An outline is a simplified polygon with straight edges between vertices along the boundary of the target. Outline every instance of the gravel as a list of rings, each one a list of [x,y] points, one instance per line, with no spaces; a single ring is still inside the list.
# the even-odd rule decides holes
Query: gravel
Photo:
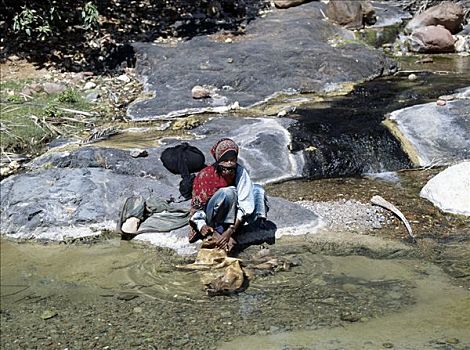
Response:
[[[320,218],[328,229],[339,231],[368,231],[374,229],[379,229],[390,223],[389,214],[379,207],[374,206],[370,204],[365,204],[355,200],[344,200],[336,201],[316,202],[310,201],[299,201],[298,204],[316,213]]]

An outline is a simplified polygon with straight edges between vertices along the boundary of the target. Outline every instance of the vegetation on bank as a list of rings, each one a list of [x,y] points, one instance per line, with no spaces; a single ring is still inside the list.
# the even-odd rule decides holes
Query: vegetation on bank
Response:
[[[2,80],[0,84],[0,123],[1,153],[2,160],[14,154],[33,156],[40,154],[44,151],[48,143],[57,138],[70,139],[85,141],[92,135],[100,132],[108,126],[124,119],[128,104],[138,97],[142,90],[141,84],[134,79],[131,74],[121,76],[121,80],[117,78],[103,77],[87,77],[83,74],[63,73],[54,72],[44,77],[29,80],[26,75],[14,80],[10,79]]]
[[[94,113],[94,108],[75,88],[69,88],[62,92],[50,94],[43,92],[31,96],[21,93],[24,87],[30,81],[9,81],[1,83],[0,104],[1,112],[0,121],[1,147],[2,154],[15,153],[35,155],[41,152],[46,144],[58,136],[68,136],[74,134],[78,131],[82,132],[84,126],[93,126],[93,119],[88,118],[85,122],[74,110],[86,113],[88,117]]]
[[[150,42],[161,38],[176,37],[190,38],[194,35],[212,33],[222,29],[234,32],[241,32],[246,23],[258,16],[260,10],[271,5],[268,0],[145,0],[141,1],[121,0],[106,0],[102,1],[90,0],[50,0],[44,1],[2,0],[0,15],[0,36],[5,38],[3,42],[5,57],[14,54],[33,62],[51,64],[59,68],[70,71],[90,70],[96,72],[108,72],[120,67],[123,61],[128,66],[133,64],[133,50],[129,44],[136,41]]]

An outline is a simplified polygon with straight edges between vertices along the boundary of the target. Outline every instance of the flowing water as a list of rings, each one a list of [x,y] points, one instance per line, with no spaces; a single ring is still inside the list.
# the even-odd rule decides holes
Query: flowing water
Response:
[[[226,349],[374,349],[394,346],[401,349],[465,349],[470,347],[470,291],[454,283],[436,264],[419,259],[372,259],[366,256],[329,256],[316,253],[304,239],[294,239],[281,242],[270,248],[272,256],[296,262],[290,270],[255,274],[245,292],[232,296],[208,297],[202,289],[205,272],[177,270],[174,266],[190,261],[163,250],[140,247],[113,238],[94,245],[43,245],[2,241],[2,284],[1,291],[2,348],[88,348],[95,347],[115,349],[219,348]],[[258,252],[254,249],[243,254],[245,262]]]
[[[268,186],[268,193],[290,199],[323,200],[353,199],[366,201],[374,194],[383,195],[402,209],[416,230],[419,245],[413,246],[400,241],[402,227],[398,222],[376,232],[348,233],[346,240],[338,240],[340,232],[325,232],[327,238],[303,237],[284,238],[263,250],[271,256],[291,262],[292,267],[284,271],[254,271],[244,292],[228,296],[207,297],[203,285],[209,276],[203,271],[180,270],[177,266],[192,262],[192,257],[181,257],[168,250],[125,242],[111,235],[94,242],[78,241],[72,244],[15,242],[4,239],[0,240],[1,260],[1,349],[217,349],[470,349],[470,223],[468,219],[442,214],[418,196],[419,189],[435,171],[393,173],[392,182],[377,178],[363,177],[309,181],[294,181]],[[468,63],[446,62],[438,69],[454,72],[440,75],[422,74],[422,84],[392,77],[390,100],[402,105],[432,99],[468,82]],[[349,104],[359,95],[373,101],[368,107],[381,105],[370,92],[384,86],[374,82],[341,100],[322,102],[344,111],[344,100]],[[298,111],[299,121],[322,121],[317,107]],[[241,253],[246,266],[258,255],[261,247],[253,246]],[[401,91],[404,103],[396,96]],[[459,67],[467,67],[464,75]],[[150,137],[142,142],[152,142]]]

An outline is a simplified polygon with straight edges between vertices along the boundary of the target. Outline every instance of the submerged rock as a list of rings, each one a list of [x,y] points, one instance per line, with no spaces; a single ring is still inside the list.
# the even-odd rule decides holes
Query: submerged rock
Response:
[[[445,212],[470,216],[470,161],[466,161],[455,165],[454,165],[441,172],[430,180],[428,182],[423,188],[420,193],[420,196],[427,199],[440,209]]]

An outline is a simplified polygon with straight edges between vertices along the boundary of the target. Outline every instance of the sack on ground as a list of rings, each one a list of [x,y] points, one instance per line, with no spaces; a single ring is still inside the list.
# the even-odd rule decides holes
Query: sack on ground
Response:
[[[182,179],[179,184],[179,190],[182,197],[189,200],[191,198],[193,182],[195,176],[192,174],[202,170],[205,166],[205,156],[199,149],[184,142],[179,145],[167,148],[162,153],[161,158],[160,158],[165,168],[174,174],[181,175]]]

